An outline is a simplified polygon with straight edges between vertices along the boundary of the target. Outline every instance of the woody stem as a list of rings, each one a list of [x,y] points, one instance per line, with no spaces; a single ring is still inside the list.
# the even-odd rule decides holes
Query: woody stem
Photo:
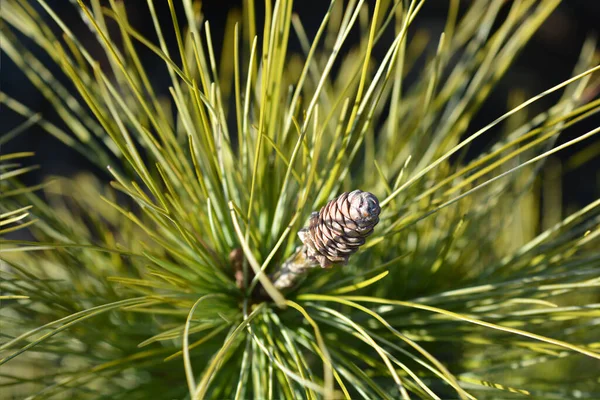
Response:
[[[308,272],[310,270],[319,264],[309,258],[306,253],[307,248],[304,245],[297,248],[296,252],[285,261],[278,270],[273,273],[270,277],[275,287],[280,290],[284,290],[293,288],[301,278],[305,276]]]

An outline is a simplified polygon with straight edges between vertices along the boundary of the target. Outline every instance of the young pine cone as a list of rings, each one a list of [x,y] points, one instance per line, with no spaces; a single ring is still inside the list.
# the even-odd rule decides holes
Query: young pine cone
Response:
[[[372,233],[374,227],[379,221],[380,208],[378,200],[372,193],[356,190],[349,193],[344,193],[337,198],[330,201],[318,212],[313,212],[310,219],[309,226],[297,232],[305,246],[307,258],[316,262],[324,268],[337,263],[346,264],[350,255],[357,251],[359,247],[365,243],[366,237]]]

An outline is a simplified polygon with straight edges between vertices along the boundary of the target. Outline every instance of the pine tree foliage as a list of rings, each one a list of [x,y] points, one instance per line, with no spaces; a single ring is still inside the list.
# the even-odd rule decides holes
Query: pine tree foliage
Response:
[[[0,93],[3,110],[22,114],[24,122],[0,137],[1,144],[37,125],[107,171],[107,178],[83,174],[55,178],[35,188],[21,185],[18,178],[37,167],[28,165],[29,152],[0,155],[1,298],[0,386],[9,393],[32,398],[189,399],[335,398],[364,399],[455,398],[598,398],[600,394],[600,199],[549,225],[539,209],[541,170],[549,156],[598,134],[600,128],[584,131],[570,141],[556,142],[561,132],[600,111],[598,54],[594,40],[586,42],[572,77],[526,100],[518,96],[485,127],[471,121],[533,34],[558,5],[558,0],[522,1],[474,0],[459,14],[459,0],[448,1],[448,20],[440,38],[428,38],[411,28],[425,1],[332,1],[317,31],[307,32],[291,0],[266,1],[263,8],[247,0],[241,13],[231,12],[224,39],[214,38],[197,2],[168,0],[171,16],[157,15],[153,0],[147,2],[157,37],[145,38],[128,23],[126,2],[93,0],[72,5],[87,24],[106,61],[102,63],[43,0],[3,0],[0,47],[54,107],[65,126],[56,125],[6,93]],[[301,243],[297,235],[312,213],[340,194],[358,189],[374,193],[380,200],[379,224],[347,265],[313,269],[294,290],[281,291],[270,278]],[[151,51],[170,76],[169,96],[157,95],[150,66],[139,61],[139,51]],[[531,112],[530,104],[554,94],[557,103],[539,114]],[[492,143],[476,160],[466,156],[467,149],[483,140]],[[73,87],[51,73],[47,62],[58,65]],[[33,236],[29,241],[10,239],[17,228]],[[177,48],[166,46],[166,28],[176,35]],[[222,56],[217,60],[214,43],[222,40]],[[291,41],[300,43],[301,53],[291,53]],[[348,42],[351,34],[361,37],[357,46]]]

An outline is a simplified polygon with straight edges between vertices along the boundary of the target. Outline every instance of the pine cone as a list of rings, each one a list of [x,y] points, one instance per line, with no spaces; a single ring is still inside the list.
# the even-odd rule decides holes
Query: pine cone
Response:
[[[366,237],[372,233],[374,227],[379,221],[380,208],[378,200],[372,193],[356,190],[349,193],[344,193],[337,198],[330,201],[318,212],[313,212],[310,219],[309,225],[298,232],[299,237],[305,245],[307,258],[319,264],[324,268],[337,263],[346,264],[350,255],[356,252],[360,246],[364,244]]]

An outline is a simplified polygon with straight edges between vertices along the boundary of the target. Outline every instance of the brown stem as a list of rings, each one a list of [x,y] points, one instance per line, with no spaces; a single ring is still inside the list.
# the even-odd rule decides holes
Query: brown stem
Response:
[[[288,290],[296,286],[299,280],[305,276],[313,268],[317,267],[319,264],[307,255],[307,247],[303,245],[297,248],[295,253],[285,261],[277,271],[273,273],[270,277],[275,287],[279,290]]]

